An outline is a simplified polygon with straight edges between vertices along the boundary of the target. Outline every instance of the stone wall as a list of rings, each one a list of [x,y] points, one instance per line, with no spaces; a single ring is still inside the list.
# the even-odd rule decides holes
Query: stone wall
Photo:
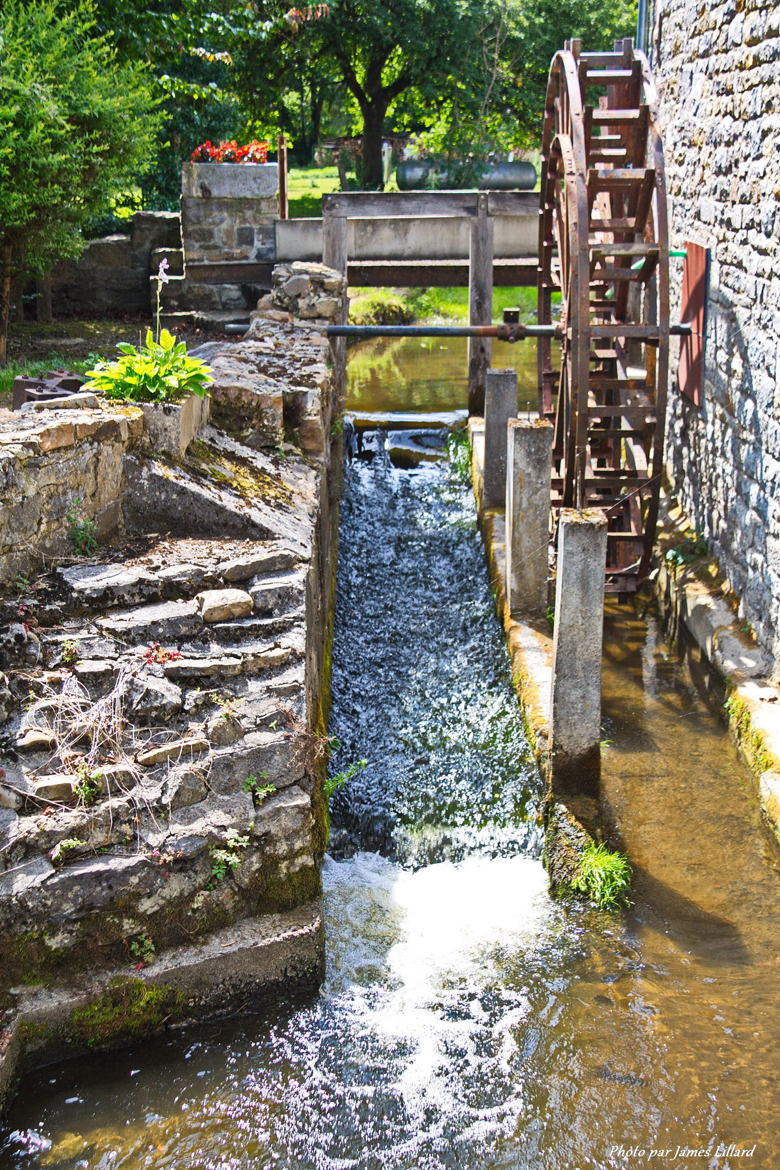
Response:
[[[61,263],[52,271],[52,307],[55,314],[67,316],[80,315],[124,315],[130,313],[148,314],[150,310],[150,273],[158,267],[152,254],[161,249],[175,251],[181,248],[179,214],[170,212],[141,211],[133,215],[129,235],[117,234],[88,242],[81,256],[76,260]]]
[[[703,399],[698,408],[671,387],[667,458],[675,491],[696,528],[705,535],[739,602],[740,614],[752,624],[761,644],[776,656],[780,650],[780,268],[780,151],[780,7],[758,0],[654,0],[650,26],[650,55],[659,90],[671,208],[672,247],[682,248],[687,240],[709,248],[711,258]],[[672,319],[678,319],[679,299],[673,304]],[[672,288],[679,294],[679,269]]]
[[[182,170],[182,195],[181,200],[182,234],[185,262],[266,261],[273,260],[275,253],[274,223],[278,212],[277,188],[278,169],[276,164],[240,164],[184,163]]]
[[[322,771],[337,491],[329,426],[338,401],[324,339],[311,325],[269,319],[247,340],[222,347],[233,361],[249,346],[242,393],[248,395],[259,358],[275,363],[280,418],[249,447],[234,429],[208,426],[181,456],[162,456],[150,446],[139,409],[91,405],[30,411],[0,419],[0,517],[11,515],[22,488],[50,489],[36,522],[27,516],[30,560],[21,579],[10,549],[0,565],[0,946],[0,1105],[14,1068],[76,1050],[140,1038],[165,1024],[252,1002],[267,987],[320,977],[322,957],[319,865],[327,836]],[[66,554],[52,536],[48,512],[74,488],[79,458],[97,479],[104,469],[103,494],[83,494],[84,516],[109,508],[105,537],[91,555]],[[291,429],[280,449],[286,383],[313,396],[321,424],[304,454]]]

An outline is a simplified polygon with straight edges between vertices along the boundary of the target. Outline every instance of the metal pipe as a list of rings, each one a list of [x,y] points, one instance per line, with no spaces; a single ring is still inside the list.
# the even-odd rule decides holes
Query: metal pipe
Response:
[[[517,323],[493,325],[467,325],[439,326],[429,325],[407,326],[369,325],[334,325],[326,327],[328,337],[353,337],[361,339],[386,336],[391,337],[489,337],[511,342],[531,337],[562,337],[561,326],[551,325],[527,325]]]
[[[380,337],[489,337],[510,343],[528,338],[548,337],[560,339],[564,336],[561,325],[503,323],[498,325],[486,325],[470,326],[466,325],[444,326],[425,325],[411,326],[367,325],[332,325],[325,328],[328,337],[350,337],[361,339]],[[682,323],[670,327],[670,334],[686,336],[691,334],[691,323]],[[619,324],[616,322],[616,332],[619,336]]]

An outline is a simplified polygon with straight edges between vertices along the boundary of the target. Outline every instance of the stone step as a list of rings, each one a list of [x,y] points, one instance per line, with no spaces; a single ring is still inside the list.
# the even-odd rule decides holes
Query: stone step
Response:
[[[285,615],[266,617],[250,617],[215,623],[209,629],[210,638],[219,646],[231,644],[240,645],[244,640],[269,639],[287,633],[304,620],[303,611],[295,611]]]
[[[161,291],[161,302],[165,312],[188,310],[214,312],[239,310],[247,314],[253,309],[256,302],[256,295],[246,298],[244,285],[227,283],[215,284],[201,282],[184,275],[170,276],[168,283],[164,284]],[[154,276],[149,279],[154,283]]]
[[[283,615],[303,608],[305,601],[306,568],[302,568],[294,572],[271,574],[256,578],[249,584],[248,591],[254,602],[255,611],[259,614]]]
[[[251,580],[255,583],[260,576],[290,572],[297,563],[296,553],[279,541],[251,542],[248,552],[220,559],[211,567],[183,562],[166,565],[159,568],[115,562],[87,565],[76,565],[55,569],[55,577],[66,589],[65,605],[73,612],[83,613],[90,610],[127,607],[139,604],[192,598],[202,591],[223,586],[234,587],[236,583]]]
[[[54,574],[65,585],[70,611],[84,613],[92,610],[125,607],[146,603],[192,597],[207,588],[219,586],[222,580],[215,571],[191,564],[174,564],[155,570],[142,566],[128,566],[115,562],[92,565],[77,565],[57,569]]]
[[[203,678],[214,679],[230,678],[245,674],[253,674],[275,670],[303,657],[298,645],[287,642],[271,643],[252,643],[235,646],[214,647],[201,654],[192,653],[192,647],[179,658],[162,664],[162,671],[166,678],[179,681]]]

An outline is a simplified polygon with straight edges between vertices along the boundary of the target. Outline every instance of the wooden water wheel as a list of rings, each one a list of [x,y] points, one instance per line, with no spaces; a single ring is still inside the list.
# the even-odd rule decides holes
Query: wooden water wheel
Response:
[[[540,413],[555,422],[552,507],[604,508],[608,517],[607,591],[632,593],[648,571],[656,524],[663,454],[669,339],[669,256],[663,148],[657,122],[655,88],[645,56],[627,40],[617,42],[613,52],[582,53],[579,41],[571,41],[551,62],[544,116],[539,248],[538,322],[554,324],[560,292],[560,368],[553,363],[553,340],[539,340]]]

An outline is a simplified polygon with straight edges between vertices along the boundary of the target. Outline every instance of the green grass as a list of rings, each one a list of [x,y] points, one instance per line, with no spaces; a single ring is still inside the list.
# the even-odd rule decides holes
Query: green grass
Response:
[[[350,288],[350,322],[367,324],[378,323],[388,324],[415,321],[467,323],[469,314],[468,288],[434,288],[396,289]],[[501,322],[504,308],[519,307],[522,322],[536,321],[536,304],[537,294],[535,288],[494,288],[493,301],[493,321]]]
[[[291,168],[288,172],[288,205],[290,218],[299,218],[320,217],[322,194],[331,193],[340,189],[338,171],[335,166],[317,168]]]
[[[571,890],[575,893],[584,895],[594,902],[601,908],[611,910],[616,909],[622,904],[628,904],[628,893],[632,878],[632,870],[627,858],[622,853],[610,851],[605,845],[589,841],[581,856],[579,870],[570,883]]]

